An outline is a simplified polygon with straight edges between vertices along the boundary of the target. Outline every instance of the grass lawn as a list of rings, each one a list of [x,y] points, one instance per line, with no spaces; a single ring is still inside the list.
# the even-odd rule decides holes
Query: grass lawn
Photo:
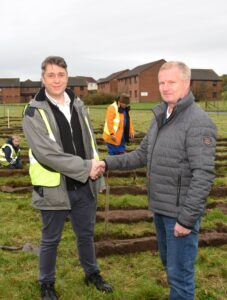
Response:
[[[83,272],[80,266],[75,245],[75,241],[70,222],[66,222],[58,252],[56,287],[60,295],[60,300],[98,300],[102,299],[113,300],[168,300],[168,287],[165,273],[161,264],[158,253],[145,252],[125,255],[116,255],[97,259],[103,275],[114,287],[114,293],[109,295],[102,294],[92,287],[86,287],[83,281]],[[0,245],[19,247],[29,243],[35,246],[39,246],[41,224],[39,212],[30,207],[31,194],[13,194],[0,192],[0,218],[1,222],[0,231]],[[22,300],[39,299],[39,288],[37,279],[38,273],[38,258],[36,253],[20,251],[5,251],[0,249],[0,300]],[[227,290],[227,245],[217,247],[200,248],[196,263],[196,300],[226,300]],[[108,231],[110,238],[125,238],[145,236],[154,234],[154,226],[152,222],[141,221],[136,223],[124,224],[120,223],[108,224]],[[110,191],[110,207],[116,209],[127,209],[132,208],[147,209],[147,195],[133,195],[125,194],[121,196],[116,196]],[[144,104],[132,104],[131,116],[137,132],[146,132],[153,117],[151,110],[152,103]],[[227,216],[217,208],[207,210],[201,226],[203,230],[216,230],[218,222],[227,227]],[[89,112],[95,129],[102,129],[105,117],[106,105],[97,107],[89,107]],[[140,177],[118,178],[112,177],[108,179],[110,185],[145,185],[145,179]],[[209,115],[217,125],[219,137],[227,137],[227,115],[213,113]],[[29,176],[0,177],[0,185],[8,185],[21,186],[30,184]],[[10,106],[11,126],[21,126],[22,105]],[[95,230],[95,240],[104,239],[105,222],[97,222]],[[215,180],[214,186],[227,185],[227,167],[221,167],[218,171],[226,176]],[[98,196],[98,208],[103,210],[105,206],[106,196],[104,192]],[[0,117],[7,116],[7,107],[0,106]],[[0,118],[0,128],[7,127],[7,118]],[[226,154],[226,147],[220,146],[223,155]],[[27,146],[21,131],[22,145]],[[0,143],[4,143],[6,137],[0,137]],[[227,197],[217,199],[226,203]],[[209,203],[217,201],[215,198],[209,198]],[[127,149],[132,149],[136,146],[131,144]],[[105,157],[108,153],[102,152],[101,157]],[[22,150],[22,154],[27,154],[27,150]],[[206,104],[198,103],[202,106]],[[16,115],[17,119],[13,119]]]

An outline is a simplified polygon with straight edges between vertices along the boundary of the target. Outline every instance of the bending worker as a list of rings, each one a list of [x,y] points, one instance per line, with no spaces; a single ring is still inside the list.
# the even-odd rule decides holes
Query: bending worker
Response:
[[[20,169],[22,168],[22,164],[20,156],[20,145],[19,147],[20,140],[19,136],[15,136],[15,135],[11,137],[6,141],[6,142],[0,149],[0,165],[9,169]]]
[[[129,141],[129,137],[134,139],[134,131],[131,119],[129,113],[130,108],[129,106],[130,102],[130,98],[127,94],[123,94],[107,108],[106,119],[104,127],[103,138],[106,143],[108,150],[109,155],[113,155],[124,154],[125,150],[125,143]]]

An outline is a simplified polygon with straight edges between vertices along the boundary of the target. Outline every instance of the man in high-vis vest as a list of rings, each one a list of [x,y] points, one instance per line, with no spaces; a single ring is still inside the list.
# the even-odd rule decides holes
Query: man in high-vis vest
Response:
[[[130,108],[129,106],[130,102],[130,98],[127,94],[123,94],[118,98],[112,104],[108,106],[107,110],[106,117],[103,134],[103,138],[106,143],[108,150],[109,155],[116,155],[125,153],[125,146],[126,142],[129,142],[129,138],[134,138],[134,131],[131,119],[129,113]]]
[[[100,170],[98,166],[98,154],[95,140],[89,117],[82,101],[74,95],[71,89],[67,89],[68,75],[66,62],[62,57],[50,56],[45,59],[42,64],[42,82],[44,86],[29,104],[24,113],[23,124],[24,133],[30,148],[29,154],[30,160],[30,174],[32,183],[34,187],[33,194],[33,206],[41,211],[42,225],[42,232],[39,261],[39,280],[41,287],[41,299],[59,299],[55,290],[55,272],[57,251],[65,221],[69,215],[73,229],[77,237],[77,244],[80,262],[85,273],[84,281],[87,285],[94,284],[96,288],[104,292],[112,292],[112,287],[102,279],[96,260],[94,241],[94,228],[96,216],[96,203],[97,193],[104,188],[104,179],[99,176]]]
[[[6,142],[0,149],[0,166],[5,168],[12,169],[21,169],[22,167],[22,162],[20,156],[20,144],[19,146],[20,141],[20,137],[15,135],[11,136]]]

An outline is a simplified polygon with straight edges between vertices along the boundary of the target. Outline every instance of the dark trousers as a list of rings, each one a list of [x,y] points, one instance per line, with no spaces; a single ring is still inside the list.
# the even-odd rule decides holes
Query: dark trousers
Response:
[[[23,168],[22,163],[22,161],[21,160],[17,160],[14,164],[11,164],[6,167],[9,169],[22,169]]]
[[[88,183],[77,190],[68,192],[71,204],[71,210],[41,210],[42,222],[42,235],[40,248],[39,267],[40,275],[39,279],[41,283],[54,282],[55,280],[55,273],[57,252],[57,248],[60,241],[62,232],[66,218],[69,216],[71,221],[74,232],[77,237],[77,244],[80,262],[84,270],[85,274],[90,274],[99,270],[96,261],[93,234],[94,236],[94,228],[96,216],[96,202],[91,192]]]

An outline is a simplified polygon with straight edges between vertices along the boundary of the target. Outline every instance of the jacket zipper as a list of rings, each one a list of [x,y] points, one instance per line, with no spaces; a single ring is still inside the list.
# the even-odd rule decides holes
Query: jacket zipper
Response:
[[[181,177],[182,176],[178,175],[177,190],[177,199],[176,206],[179,207],[180,192],[181,188]]]

